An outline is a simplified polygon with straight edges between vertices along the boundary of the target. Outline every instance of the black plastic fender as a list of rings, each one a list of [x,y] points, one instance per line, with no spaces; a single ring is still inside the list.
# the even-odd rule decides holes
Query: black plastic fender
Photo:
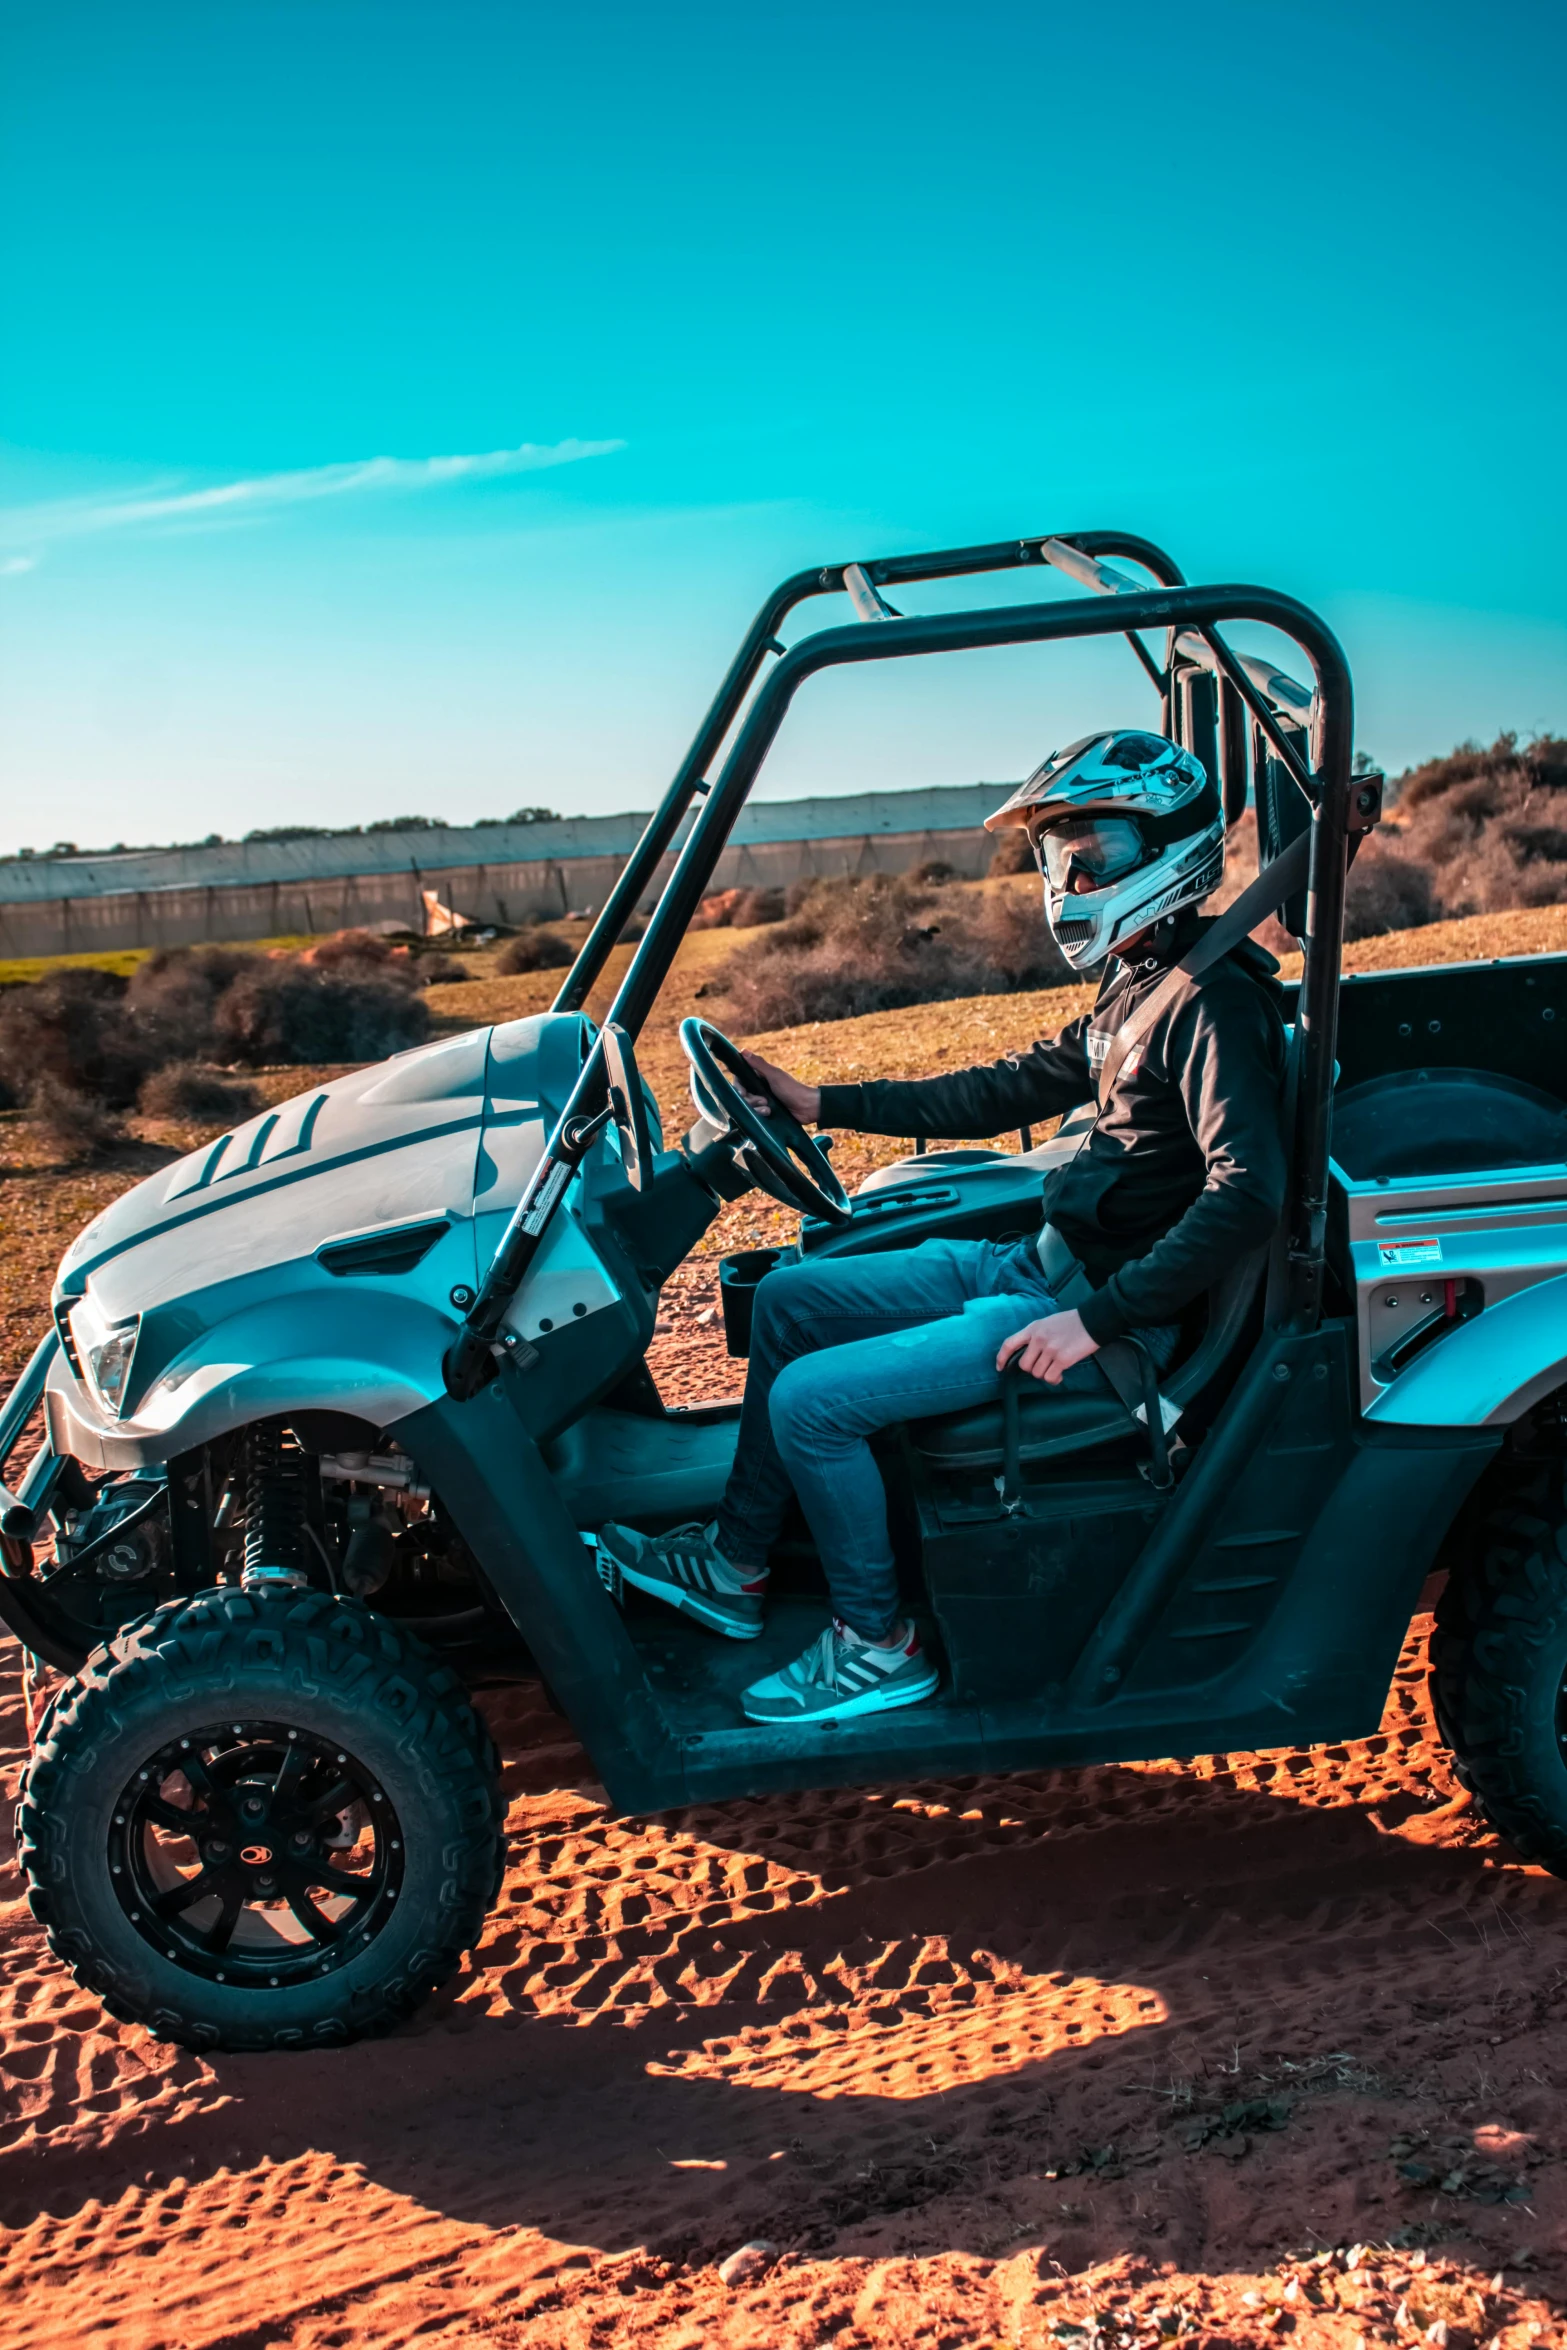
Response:
[[[581,1737],[618,1810],[653,1811],[687,1800],[683,1750],[651,1692],[640,1660],[540,1452],[518,1417],[510,1390],[518,1379],[540,1374],[504,1369],[470,1402],[445,1397],[400,1422],[392,1432],[431,1483],[535,1657],[546,1683]]]

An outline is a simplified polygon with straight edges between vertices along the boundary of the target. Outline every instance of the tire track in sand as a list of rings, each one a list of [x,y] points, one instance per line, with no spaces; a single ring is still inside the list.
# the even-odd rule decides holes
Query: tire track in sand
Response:
[[[1551,2063],[1567,2066],[1560,1889],[1497,1848],[1452,1782],[1425,1711],[1419,1645],[1411,1643],[1378,1738],[1331,1750],[700,1807],[650,1823],[615,1821],[536,1690],[486,1699],[508,1760],[510,1867],[474,1967],[408,2031],[382,2043],[301,2059],[193,2059],[112,2023],[49,1962],[10,1876],[1,1882],[0,2327],[15,2350],[104,2339],[125,2350],[276,2344],[349,2350],[407,2341],[660,2344],[1023,2338],[1065,2292],[1135,2287],[1138,2261],[1221,2312],[1228,2332],[1260,2325],[1239,2297],[1286,2247],[1456,2221],[1472,2267],[1560,2235]],[[1393,2132],[1487,2129],[1526,2172],[1531,2205],[1412,2202],[1386,2152]],[[792,2255],[771,2277],[736,2295],[717,2285],[711,2260],[754,2233]],[[1229,2104],[1289,2098],[1286,2126],[1253,2134],[1201,2135]]]

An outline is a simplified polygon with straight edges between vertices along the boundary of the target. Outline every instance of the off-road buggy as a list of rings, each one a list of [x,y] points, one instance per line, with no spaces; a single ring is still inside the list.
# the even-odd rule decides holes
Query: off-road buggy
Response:
[[[1086,532],[805,572],[765,605],[551,1011],[445,1040],[297,1096],[142,1183],[84,1229],[58,1271],[52,1326],[0,1414],[0,1474],[41,1399],[48,1436],[3,1508],[0,1614],[35,1655],[70,1675],[42,1721],[18,1816],[31,1899],[58,1956],[117,2013],[191,2045],[260,2048],[338,2042],[403,2018],[474,1942],[500,1879],[503,1817],[495,1755],[468,1692],[482,1674],[539,1674],[626,1812],[773,1790],[1344,1740],[1372,1732],[1427,1576],[1448,1569],[1433,1658],[1438,1716],[1467,1782],[1522,1853],[1567,1873],[1567,957],[1339,978],[1346,868],[1380,809],[1380,778],[1355,773],[1348,667],[1328,627],[1287,596],[1245,586],[1190,587],[1152,544]],[[908,1602],[943,1670],[931,1702],[833,1727],[746,1724],[739,1687],[799,1651],[828,1613],[821,1571],[802,1526],[780,1545],[764,1639],[737,1648],[615,1585],[592,1531],[610,1518],[655,1527],[712,1513],[733,1454],[735,1409],[666,1409],[644,1362],[663,1284],[729,1200],[755,1185],[799,1210],[802,1251],[887,1250],[936,1233],[1006,1237],[1038,1226],[1042,1175],[1078,1144],[1077,1119],[1040,1147],[915,1153],[846,1196],[819,1142],[742,1098],[735,1048],[702,1021],[683,1028],[699,1117],[672,1145],[636,1068],[635,1041],[796,690],[831,665],[1078,638],[1123,632],[1159,696],[1160,724],[1219,770],[1230,817],[1255,801],[1265,861],[1306,957],[1291,1011],[1288,1207],[1275,1243],[1199,1301],[1163,1386],[1174,1429],[1108,1395],[1038,1408],[1024,1380],[992,1406],[893,1431],[883,1454]],[[1044,565],[1093,593],[903,618],[882,597],[900,584]],[[602,1028],[581,1009],[618,936],[673,849],[674,864]],[[721,1268],[731,1348],[744,1352],[750,1299],[775,1253],[749,1251]],[[1309,686],[1224,639],[1225,623],[1268,623],[1305,654]],[[804,598],[847,591],[859,618],[784,648],[777,631]]]

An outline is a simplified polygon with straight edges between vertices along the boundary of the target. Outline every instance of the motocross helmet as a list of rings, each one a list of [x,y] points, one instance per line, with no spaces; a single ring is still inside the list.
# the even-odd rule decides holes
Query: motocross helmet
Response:
[[[1089,736],[1048,757],[986,823],[986,830],[1025,827],[1043,877],[1046,917],[1062,953],[1073,969],[1084,970],[1119,950],[1123,942],[1211,893],[1223,875],[1224,821],[1218,785],[1195,755],[1162,736],[1136,730],[1119,730]]]

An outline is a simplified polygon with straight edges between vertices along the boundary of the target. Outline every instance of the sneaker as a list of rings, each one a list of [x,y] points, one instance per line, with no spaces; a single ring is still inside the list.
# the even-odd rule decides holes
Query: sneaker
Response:
[[[874,1646],[836,1620],[799,1658],[776,1673],[763,1677],[743,1693],[741,1703],[747,1718],[757,1722],[839,1721],[908,1705],[932,1695],[938,1687],[938,1673],[922,1651],[917,1631],[907,1625],[888,1647]]]
[[[626,1525],[608,1524],[599,1531],[598,1544],[615,1562],[625,1582],[689,1614],[706,1627],[735,1639],[755,1639],[762,1630],[767,1570],[733,1565],[717,1548],[714,1521],[704,1525],[692,1523],[653,1537]]]

